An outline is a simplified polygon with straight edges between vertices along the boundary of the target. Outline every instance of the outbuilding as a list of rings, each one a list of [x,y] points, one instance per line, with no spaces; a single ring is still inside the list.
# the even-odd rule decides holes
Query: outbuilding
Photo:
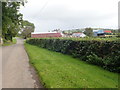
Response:
[[[105,36],[105,34],[104,30],[93,30],[94,36]]]
[[[62,37],[62,33],[52,32],[41,32],[37,33],[35,32],[31,34],[31,38],[41,38],[54,37]]]
[[[77,32],[79,33],[73,33],[72,36],[75,37],[85,37],[87,36],[83,33]]]

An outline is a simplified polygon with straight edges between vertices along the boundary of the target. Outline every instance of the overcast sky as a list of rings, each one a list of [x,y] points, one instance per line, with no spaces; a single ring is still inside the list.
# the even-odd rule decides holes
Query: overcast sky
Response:
[[[120,1],[120,0],[28,0],[24,7],[21,7],[20,11],[24,16],[24,20],[27,20],[35,24],[35,32],[45,32],[50,31],[56,29],[66,30],[70,29],[81,28],[89,27],[100,28],[118,28],[118,1]]]

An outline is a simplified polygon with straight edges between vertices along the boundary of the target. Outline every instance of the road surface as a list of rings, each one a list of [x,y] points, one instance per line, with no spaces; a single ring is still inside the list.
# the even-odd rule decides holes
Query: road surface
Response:
[[[23,41],[24,43],[23,39],[17,38],[17,44],[9,46],[2,47],[2,88],[34,88],[35,86],[34,82],[36,81],[34,80],[33,80],[30,70],[29,61],[28,57],[24,48]]]

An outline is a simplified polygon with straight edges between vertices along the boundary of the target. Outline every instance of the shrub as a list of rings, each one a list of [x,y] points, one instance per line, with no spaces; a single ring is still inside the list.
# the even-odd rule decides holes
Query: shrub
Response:
[[[67,40],[63,39],[54,39],[50,38],[52,39],[30,39],[26,41],[28,43],[34,45],[54,51],[64,53],[62,54],[67,54],[71,55],[76,58],[80,58],[80,60],[86,61],[86,62],[100,66],[110,71],[116,72],[120,72],[120,41],[107,41],[103,40],[105,41],[99,40],[101,41],[91,40],[75,40],[65,39]]]

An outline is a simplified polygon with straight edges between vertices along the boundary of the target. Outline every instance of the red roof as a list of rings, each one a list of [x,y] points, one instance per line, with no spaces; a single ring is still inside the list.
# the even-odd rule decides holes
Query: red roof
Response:
[[[107,30],[103,32],[107,33],[113,33],[111,31]]]

